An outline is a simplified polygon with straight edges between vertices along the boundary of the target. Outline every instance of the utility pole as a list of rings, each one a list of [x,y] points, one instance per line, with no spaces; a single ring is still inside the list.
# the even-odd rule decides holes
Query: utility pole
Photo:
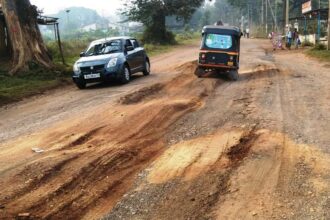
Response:
[[[67,26],[69,23],[69,14],[71,10],[67,10],[65,11],[67,14]]]
[[[261,24],[263,28],[264,22],[264,0],[262,0],[261,7]]]
[[[288,25],[289,27],[289,0],[286,0],[286,25],[284,26],[287,26]]]
[[[277,15],[277,0],[274,1],[275,5],[275,30],[277,33],[278,29]]]
[[[248,26],[250,29],[250,5],[248,2]]]
[[[265,19],[266,23],[266,34],[268,34],[268,1],[266,0],[266,9],[265,7],[266,15]]]
[[[329,8],[328,23],[328,48],[326,49],[330,50],[330,0],[329,1]]]

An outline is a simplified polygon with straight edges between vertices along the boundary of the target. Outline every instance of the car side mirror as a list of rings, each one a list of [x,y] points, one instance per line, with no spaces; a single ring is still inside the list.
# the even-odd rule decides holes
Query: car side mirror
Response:
[[[134,47],[132,46],[126,46],[126,50],[129,51],[133,51],[134,49]]]
[[[85,56],[85,52],[81,52],[80,55],[80,57],[84,57]]]

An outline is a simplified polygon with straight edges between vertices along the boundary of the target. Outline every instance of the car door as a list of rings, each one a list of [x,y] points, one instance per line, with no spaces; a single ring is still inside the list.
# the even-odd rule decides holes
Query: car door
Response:
[[[138,63],[137,60],[138,60],[136,51],[132,43],[128,38],[125,42],[125,49],[127,54],[126,55],[126,59],[129,65],[130,69],[132,73],[136,71],[138,67]],[[131,46],[132,50],[128,50]]]
[[[144,64],[145,60],[145,56],[144,49],[140,46],[139,42],[135,39],[131,39],[131,41],[134,47],[136,52],[137,62],[137,66],[139,70],[143,70],[145,63]]]

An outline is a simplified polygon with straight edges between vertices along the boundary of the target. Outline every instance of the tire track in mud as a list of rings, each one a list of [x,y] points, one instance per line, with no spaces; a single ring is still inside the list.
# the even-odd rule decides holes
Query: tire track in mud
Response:
[[[56,131],[56,139],[52,140],[53,129],[40,134],[41,146],[46,146],[50,142],[54,147],[50,147],[45,153],[29,161],[30,167],[23,165],[19,166],[20,174],[24,173],[25,178],[15,174],[17,170],[9,170],[3,176],[2,184],[8,186],[7,190],[1,193],[0,204],[5,204],[5,211],[0,213],[0,217],[14,217],[23,212],[31,213],[32,217],[37,218],[58,219],[67,216],[71,218],[77,218],[102,216],[113,206],[132,185],[137,174],[147,166],[165,150],[163,138],[169,127],[184,115],[201,107],[203,100],[217,85],[213,81],[198,83],[192,74],[195,63],[189,63],[180,67],[179,71],[183,71],[181,75],[162,86],[156,86],[151,89],[146,89],[146,93],[138,96],[132,95],[123,104],[110,112],[123,111],[123,116],[117,116],[124,119],[117,119],[110,125],[95,126],[93,123],[97,122],[97,115],[95,120],[86,120],[77,127],[69,123],[67,127],[60,128],[63,131]],[[73,130],[81,135],[70,136]],[[32,174],[38,172],[38,178]],[[88,131],[88,127],[96,128]],[[150,91],[151,98],[146,94]]]

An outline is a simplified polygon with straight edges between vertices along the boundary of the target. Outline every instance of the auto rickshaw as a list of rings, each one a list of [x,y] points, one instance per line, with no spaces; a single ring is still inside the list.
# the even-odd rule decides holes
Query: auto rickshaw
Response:
[[[239,28],[235,27],[219,26],[204,26],[202,34],[202,41],[200,50],[199,55],[198,66],[195,72],[195,74],[199,77],[203,76],[206,72],[214,72],[227,74],[231,80],[237,81],[239,79],[238,68],[239,70],[240,50],[240,41],[242,34]]]

